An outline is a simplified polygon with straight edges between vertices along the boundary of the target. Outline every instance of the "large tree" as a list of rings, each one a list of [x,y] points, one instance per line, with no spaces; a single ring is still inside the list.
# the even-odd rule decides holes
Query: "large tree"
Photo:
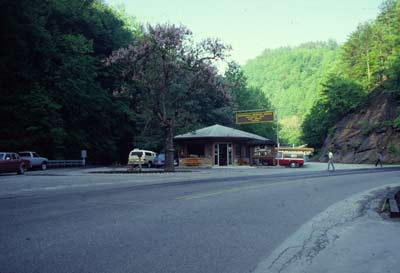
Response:
[[[236,62],[230,62],[225,73],[225,77],[226,85],[232,97],[231,116],[234,116],[234,112],[237,111],[251,110],[258,109],[273,110],[273,108],[265,93],[258,87],[249,87],[248,84],[247,79],[241,67]],[[275,127],[275,123],[249,124],[241,125],[234,125],[232,121],[231,126],[235,126],[239,129],[267,137],[275,140],[276,132]]]
[[[206,106],[205,99],[210,106],[217,100],[230,97],[225,90],[214,65],[214,61],[220,61],[224,59],[229,48],[216,39],[207,39],[199,43],[194,43],[191,31],[182,26],[178,27],[173,25],[156,25],[155,27],[149,26],[143,30],[143,36],[132,43],[127,47],[115,51],[106,61],[107,66],[113,64],[120,69],[122,78],[120,86],[116,90],[116,95],[128,95],[132,100],[135,110],[141,113],[143,119],[149,122],[156,118],[164,133],[166,158],[165,170],[171,172],[174,168],[173,163],[174,151],[173,138],[177,125],[196,118],[196,114],[202,111],[202,106]]]

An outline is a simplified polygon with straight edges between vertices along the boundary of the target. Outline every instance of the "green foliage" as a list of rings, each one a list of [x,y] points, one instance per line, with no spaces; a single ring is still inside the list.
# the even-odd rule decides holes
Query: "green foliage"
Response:
[[[360,24],[356,31],[351,34],[348,40],[343,47],[341,68],[343,73],[354,79],[357,79],[367,89],[371,89],[379,85],[386,85],[399,84],[399,54],[397,49],[400,44],[400,38],[398,30],[400,26],[400,2],[397,0],[388,0],[383,3],[380,14],[373,22]]]
[[[361,124],[361,133],[365,136],[369,136],[373,130],[374,128],[374,127],[370,125],[369,121],[362,121]]]
[[[265,51],[262,55],[246,64],[243,70],[237,65],[231,63],[224,77],[219,74],[208,57],[223,59],[226,48],[218,41],[208,39],[200,45],[193,45],[190,30],[183,31],[180,45],[169,35],[161,37],[157,27],[144,28],[120,9],[110,7],[98,0],[81,1],[77,0],[24,0],[16,1],[6,0],[0,2],[0,17],[2,44],[0,51],[0,110],[2,133],[0,140],[0,150],[35,150],[51,158],[78,158],[80,149],[88,149],[91,162],[126,161],[127,154],[134,146],[160,151],[165,143],[166,131],[162,129],[172,121],[177,134],[217,123],[234,127],[234,111],[256,109],[278,109],[282,137],[291,144],[300,144],[300,140],[318,148],[336,122],[362,104],[368,91],[380,85],[400,94],[400,32],[400,0],[391,0],[384,2],[381,13],[375,21],[359,26],[339,52],[336,42],[304,44],[296,48],[283,48]],[[144,58],[108,66],[103,65],[105,59],[119,48],[133,50],[132,55]],[[241,126],[237,128],[275,139],[275,124],[269,123]],[[400,119],[392,121],[395,128],[400,128]],[[131,44],[145,47],[127,47]],[[126,75],[134,76],[127,80]]]
[[[398,50],[400,43],[400,35],[398,30],[400,26],[400,2],[397,0],[388,0],[383,3],[380,14],[374,21],[362,24],[352,33],[344,45],[341,54],[340,73],[348,77],[361,83],[366,90],[370,90],[381,85],[392,88],[398,86],[400,82],[399,73],[400,65],[399,67],[400,56]]]
[[[393,127],[397,129],[400,129],[400,115],[397,117],[396,118],[393,122]]]
[[[0,5],[1,34],[5,41],[0,50],[0,84],[1,88],[0,115],[9,118],[1,120],[1,127],[5,129],[0,140],[0,150],[35,150],[51,158],[79,158],[81,149],[88,149],[91,162],[107,162],[119,159],[119,151],[121,146],[128,146],[131,137],[125,137],[134,133],[134,116],[126,106],[128,102],[115,99],[112,95],[113,80],[112,71],[107,71],[103,68],[102,59],[116,49],[127,44],[135,36],[124,28],[124,22],[108,7],[99,1],[57,0],[46,1],[32,0],[2,1]],[[120,123],[128,124],[125,128],[121,128]],[[126,159],[126,150],[122,156]]]
[[[207,39],[199,43],[193,43],[193,32],[182,26],[178,27],[170,24],[147,26],[140,38],[130,43],[128,47],[122,48],[112,53],[106,60],[107,65],[115,65],[121,69],[120,77],[121,81],[118,90],[119,94],[125,95],[131,98],[131,103],[136,111],[140,116],[139,122],[143,123],[143,132],[148,128],[159,128],[160,135],[165,140],[164,148],[166,155],[165,170],[173,170],[173,138],[177,128],[181,128],[190,123],[203,124],[215,119],[216,110],[223,108],[229,94],[225,91],[222,78],[218,74],[213,62],[223,60],[229,47],[226,46],[217,39]],[[136,138],[135,143],[142,142],[144,139]]]
[[[225,48],[219,41],[207,40],[197,47],[189,46],[189,40],[183,40],[178,49],[168,35],[158,39],[159,29],[150,27],[153,37],[132,17],[126,15],[121,8],[110,7],[98,0],[82,1],[78,0],[18,1],[0,1],[0,16],[2,43],[0,50],[0,112],[3,131],[0,140],[0,150],[34,150],[50,158],[78,158],[82,149],[88,149],[89,162],[101,162],[126,161],[128,153],[134,146],[159,151],[164,147],[166,134],[163,129],[173,116],[177,134],[217,123],[233,126],[233,115],[235,110],[257,102],[257,107],[270,107],[262,91],[246,89],[245,78],[240,88],[235,91],[228,87],[228,80],[218,74],[207,57],[210,52],[218,59]],[[147,63],[137,60],[126,66],[135,71],[141,69],[140,81],[120,77],[125,64],[106,66],[104,60],[119,48],[125,48],[130,44],[152,45],[146,49]],[[168,109],[165,118],[160,121],[159,115],[162,105]],[[253,125],[249,130],[266,133],[263,127]],[[188,30],[181,34],[185,37],[190,36],[192,32]],[[234,98],[229,98],[234,91],[239,96]],[[139,48],[135,48],[134,54],[141,54]],[[185,55],[178,55],[186,50],[192,50]],[[239,90],[243,87],[244,93],[239,95]]]
[[[358,26],[357,30],[351,34],[349,39],[344,45],[342,49],[341,61],[343,68],[344,74],[348,75],[351,79],[359,79],[363,86],[367,87],[371,86],[373,80],[372,75],[373,74],[372,69],[373,63],[372,65],[373,56],[371,56],[371,52],[373,37],[373,28],[370,23],[366,23]]]
[[[357,140],[353,140],[352,142],[351,140],[350,147],[354,149],[358,149],[361,145],[362,144],[361,141]]]
[[[330,75],[326,83],[324,83],[319,100],[316,101],[310,112],[306,117],[302,125],[302,139],[308,144],[313,147],[320,147],[328,134],[330,128],[334,126],[341,118],[353,110],[358,106],[363,103],[366,97],[366,94],[363,90],[362,86],[348,79],[341,78],[334,75]]]
[[[323,84],[322,96],[316,101],[309,115],[305,118],[302,128],[302,137],[304,141],[318,148],[322,145],[330,127],[358,106],[362,105],[368,92],[380,85],[399,94],[400,74],[400,60],[398,50],[400,43],[400,34],[398,30],[400,26],[400,0],[388,0],[382,6],[382,10],[377,19],[371,22],[362,24],[353,32],[341,49],[339,60],[331,74]],[[375,130],[384,131],[390,121],[386,124],[370,124],[365,120],[361,127],[362,134],[367,137]],[[395,127],[397,118],[393,123]]]
[[[336,131],[336,127],[332,127],[328,129],[328,137],[333,137]]]
[[[390,144],[388,147],[388,153],[394,156],[398,155],[400,152],[398,148],[393,144]]]
[[[320,87],[321,80],[330,68],[331,68],[337,53],[337,44],[333,40],[325,43],[307,43],[295,48],[282,48],[271,50],[267,50],[260,56],[250,61],[244,66],[244,70],[249,82],[250,86],[255,86],[261,88],[273,106],[278,112],[280,122],[282,125],[280,132],[281,136],[287,140],[290,144],[300,144],[300,126],[305,116],[309,111],[318,95]]]
[[[271,104],[263,91],[259,88],[253,87],[248,87],[247,78],[244,74],[243,70],[235,62],[230,63],[226,72],[225,73],[226,87],[232,97],[232,105],[229,116],[234,117],[234,111],[239,111],[259,109],[272,110]],[[238,129],[254,133],[268,138],[275,141],[276,137],[275,123],[252,124],[242,125],[235,125],[231,117],[229,124],[228,122],[226,125],[238,128]]]

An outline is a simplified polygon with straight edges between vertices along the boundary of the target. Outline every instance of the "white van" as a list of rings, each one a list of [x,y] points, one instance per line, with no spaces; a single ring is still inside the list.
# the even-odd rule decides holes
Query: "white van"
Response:
[[[154,160],[157,155],[155,152],[146,150],[143,150],[135,148],[135,149],[130,152],[129,154],[128,161],[128,165],[134,166],[139,165],[139,163],[148,167],[152,167]]]

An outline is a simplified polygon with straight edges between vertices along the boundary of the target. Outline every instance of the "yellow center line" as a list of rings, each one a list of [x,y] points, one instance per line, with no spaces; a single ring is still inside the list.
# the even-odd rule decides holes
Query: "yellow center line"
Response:
[[[193,199],[204,198],[219,195],[226,193],[237,192],[241,191],[242,190],[249,190],[263,188],[276,185],[276,184],[281,185],[293,183],[295,181],[287,181],[285,182],[277,182],[268,184],[237,187],[230,188],[219,190],[212,191],[196,194],[177,197],[176,200],[191,200]]]

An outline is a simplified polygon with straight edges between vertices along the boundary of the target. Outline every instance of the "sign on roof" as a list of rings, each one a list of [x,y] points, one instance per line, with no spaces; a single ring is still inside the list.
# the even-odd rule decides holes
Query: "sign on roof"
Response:
[[[272,111],[248,111],[246,112],[236,112],[236,124],[249,124],[258,123],[273,122],[274,120],[274,112]]]

